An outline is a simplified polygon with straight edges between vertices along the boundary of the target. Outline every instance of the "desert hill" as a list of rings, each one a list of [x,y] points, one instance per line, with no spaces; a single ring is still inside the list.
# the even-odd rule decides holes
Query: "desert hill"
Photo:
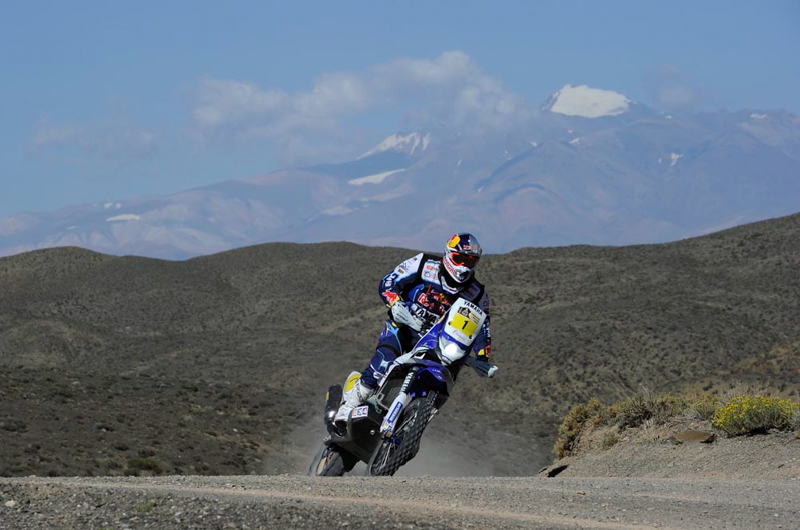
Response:
[[[291,447],[318,420],[325,386],[366,365],[386,314],[375,292],[381,276],[414,251],[336,243],[303,245],[272,243],[179,262],[132,257],[113,257],[75,248],[49,249],[0,259],[0,474],[249,473],[301,470],[306,453]],[[569,407],[594,395],[611,402],[645,384],[657,390],[714,385],[731,376],[765,378],[786,390],[800,385],[796,345],[800,339],[800,214],[674,243],[626,247],[529,248],[484,258],[478,272],[493,299],[493,335],[500,375],[490,382],[465,373],[433,433],[476,460],[490,462],[496,474],[531,474],[549,460],[556,427]],[[789,369],[763,371],[770,362]]]

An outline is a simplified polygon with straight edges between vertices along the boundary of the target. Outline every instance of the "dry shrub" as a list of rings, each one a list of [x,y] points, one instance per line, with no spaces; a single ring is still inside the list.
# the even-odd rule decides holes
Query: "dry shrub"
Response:
[[[137,475],[139,471],[150,471],[156,475],[161,474],[163,470],[160,464],[155,460],[148,458],[130,458],[127,462],[127,468],[126,472],[133,472]]]
[[[687,418],[707,421],[712,419],[719,405],[720,401],[719,397],[714,395],[705,394],[688,398],[686,407],[684,414]]]
[[[614,446],[618,442],[620,438],[618,433],[614,432],[608,432],[603,436],[602,440],[601,445],[603,449],[608,449]]]
[[[563,458],[572,454],[575,445],[578,437],[589,415],[585,404],[579,404],[572,407],[567,414],[559,427],[557,439],[553,450],[556,458]]]
[[[617,412],[617,421],[621,429],[628,427],[634,428],[640,426],[649,420],[655,425],[662,424],[668,420],[682,413],[689,405],[689,400],[685,398],[680,398],[664,395],[656,395],[643,386],[641,391],[614,406]]]
[[[559,428],[559,434],[553,450],[556,457],[561,458],[572,455],[582,431],[589,422],[595,427],[607,424],[615,418],[616,413],[612,407],[604,406],[597,398],[593,398],[586,404],[580,404],[573,406],[564,419]]]
[[[654,394],[645,387],[638,393],[612,406],[606,406],[594,397],[588,403],[574,406],[567,415],[559,428],[559,435],[553,450],[558,458],[573,455],[584,430],[590,426],[589,432],[596,428],[616,423],[621,430],[643,426],[653,426],[666,423],[671,419],[681,415],[692,419],[711,420],[714,426],[731,436],[735,436],[763,432],[773,429],[780,430],[794,430],[800,439],[800,403],[787,399],[765,396],[751,386],[736,384],[722,398],[712,395],[703,395],[691,397],[678,397]],[[619,434],[612,432],[604,434],[600,442],[601,448],[606,449],[619,442]]]

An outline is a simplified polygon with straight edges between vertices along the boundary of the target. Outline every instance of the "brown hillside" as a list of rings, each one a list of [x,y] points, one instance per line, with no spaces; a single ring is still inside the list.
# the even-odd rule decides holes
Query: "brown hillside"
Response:
[[[74,248],[46,250],[0,259],[0,474],[245,473],[297,468],[298,462],[275,462],[275,455],[285,454],[293,431],[319,419],[324,387],[367,363],[386,313],[375,292],[379,278],[413,251],[338,243],[302,245],[280,243],[256,246],[182,262],[106,256]],[[466,374],[435,428],[502,474],[532,473],[548,460],[557,424],[571,405],[595,395],[612,402],[644,383],[660,391],[712,380],[725,374],[757,372],[759,357],[778,350],[796,356],[800,330],[800,214],[671,244],[615,248],[603,247],[532,248],[484,258],[478,273],[493,298],[493,331],[500,374],[491,382]],[[793,370],[756,374],[789,385],[798,385],[797,361],[783,360]]]

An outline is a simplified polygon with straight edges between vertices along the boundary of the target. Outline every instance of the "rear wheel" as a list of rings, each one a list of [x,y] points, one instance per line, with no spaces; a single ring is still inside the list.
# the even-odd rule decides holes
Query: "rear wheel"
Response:
[[[371,458],[367,468],[367,474],[371,476],[391,476],[403,465],[415,457],[419,449],[421,438],[432,412],[432,405],[436,397],[436,393],[431,393],[427,396],[413,400],[404,412],[392,437],[383,441]]]
[[[345,460],[340,452],[334,446],[323,444],[317,453],[308,471],[308,476],[342,476],[347,470]]]

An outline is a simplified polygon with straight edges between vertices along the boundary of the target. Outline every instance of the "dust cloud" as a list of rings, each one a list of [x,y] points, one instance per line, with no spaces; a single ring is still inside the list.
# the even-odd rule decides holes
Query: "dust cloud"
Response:
[[[494,460],[486,450],[477,450],[474,444],[465,443],[466,433],[451,428],[443,429],[434,420],[423,435],[419,452],[413,460],[399,469],[395,476],[425,476],[452,477],[487,476],[501,476],[510,474],[506,466]],[[326,433],[321,414],[312,417],[294,430],[285,438],[279,449],[271,453],[264,465],[264,474],[272,475],[285,473],[305,475]],[[366,464],[360,463],[348,474],[353,475],[365,475]]]

